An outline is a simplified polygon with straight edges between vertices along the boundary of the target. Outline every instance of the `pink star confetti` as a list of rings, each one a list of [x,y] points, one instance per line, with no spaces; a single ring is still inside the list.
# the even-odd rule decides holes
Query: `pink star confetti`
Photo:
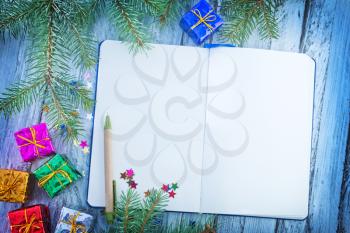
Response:
[[[161,189],[165,192],[168,192],[169,188],[169,186],[164,184],[163,184]]]
[[[132,178],[134,176],[134,172],[132,168],[126,170],[126,174],[128,178]]]
[[[133,178],[135,174],[132,168],[128,169],[124,172],[120,173],[120,178],[126,180],[127,185],[128,183],[129,188],[134,189],[136,189],[138,184],[135,182]]]
[[[129,185],[131,189],[136,189],[137,184],[138,185],[135,181],[131,181]]]
[[[80,144],[80,147],[83,148],[88,147],[87,141],[86,140],[82,140]]]
[[[169,191],[169,198],[174,198],[176,194],[172,189],[170,193]]]

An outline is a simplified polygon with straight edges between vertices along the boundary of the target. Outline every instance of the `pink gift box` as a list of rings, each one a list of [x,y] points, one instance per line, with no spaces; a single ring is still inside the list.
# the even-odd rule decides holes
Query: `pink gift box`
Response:
[[[22,157],[24,161],[31,161],[39,157],[47,156],[53,154],[54,154],[54,148],[51,141],[47,127],[45,123],[41,123],[28,128],[26,128],[15,132],[15,138]]]

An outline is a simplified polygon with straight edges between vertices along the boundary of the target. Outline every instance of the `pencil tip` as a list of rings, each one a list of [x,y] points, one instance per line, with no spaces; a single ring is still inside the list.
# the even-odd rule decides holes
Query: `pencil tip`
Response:
[[[111,129],[112,128],[111,119],[110,121],[110,117],[107,113],[105,120],[104,129]]]

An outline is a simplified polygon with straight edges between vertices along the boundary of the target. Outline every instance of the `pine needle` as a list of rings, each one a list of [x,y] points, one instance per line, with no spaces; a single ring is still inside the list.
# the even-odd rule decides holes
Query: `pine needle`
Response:
[[[223,40],[228,40],[232,43],[241,44],[248,40],[249,37],[254,30],[258,29],[260,37],[265,40],[274,38],[278,38],[278,27],[276,15],[277,8],[281,4],[279,0],[223,0],[221,6],[221,14],[224,16],[225,22],[223,26],[220,31],[220,35]]]

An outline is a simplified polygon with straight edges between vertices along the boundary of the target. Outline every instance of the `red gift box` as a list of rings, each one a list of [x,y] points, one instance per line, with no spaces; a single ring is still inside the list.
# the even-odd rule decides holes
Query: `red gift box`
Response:
[[[49,220],[49,211],[47,206],[41,205],[35,205],[33,206],[27,207],[15,210],[8,212],[8,217],[10,225],[11,233],[50,233]]]

